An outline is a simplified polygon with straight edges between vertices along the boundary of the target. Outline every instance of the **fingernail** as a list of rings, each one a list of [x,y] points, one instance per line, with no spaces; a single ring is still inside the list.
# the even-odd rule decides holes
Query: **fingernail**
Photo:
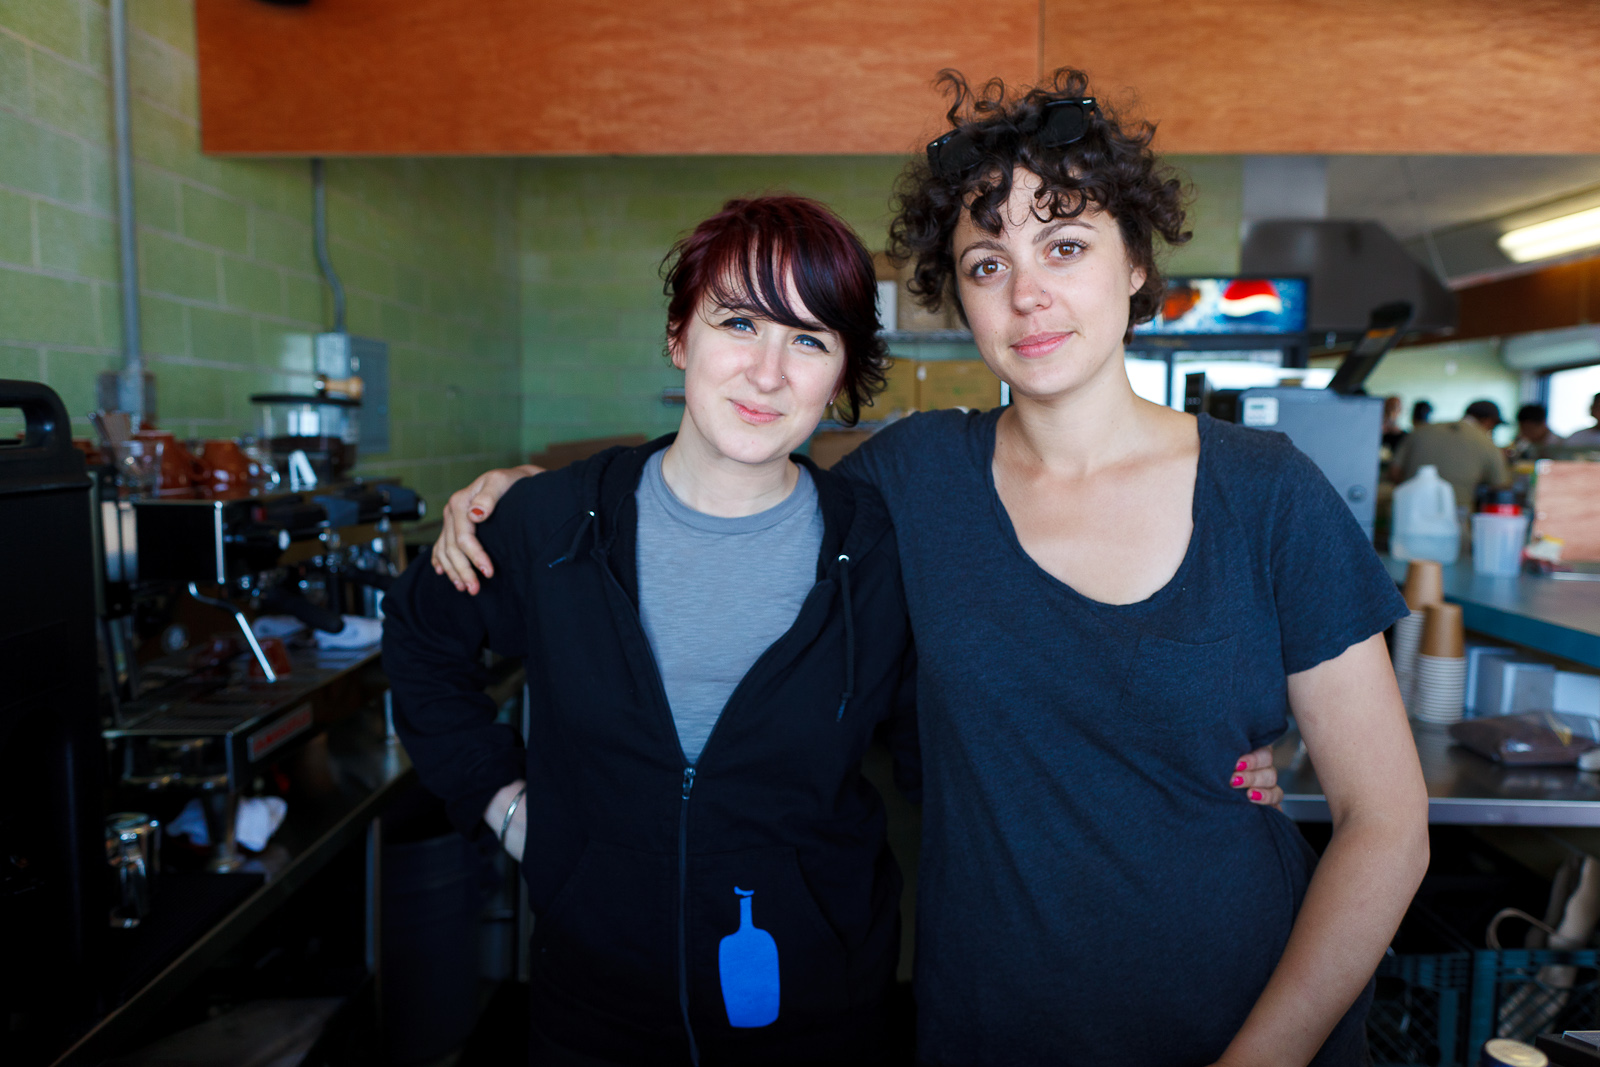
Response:
[[[1236,766],[1236,770],[1242,771],[1248,769],[1248,764],[1247,760],[1241,759]]]
[[[482,518],[484,513],[481,508],[472,508],[470,511],[471,516],[475,518]]]
[[[1243,784],[1243,778],[1239,775],[1235,775],[1231,781],[1231,785],[1236,787]]]
[[[1260,801],[1263,795],[1260,790],[1250,790],[1249,795],[1250,800],[1255,801]]]

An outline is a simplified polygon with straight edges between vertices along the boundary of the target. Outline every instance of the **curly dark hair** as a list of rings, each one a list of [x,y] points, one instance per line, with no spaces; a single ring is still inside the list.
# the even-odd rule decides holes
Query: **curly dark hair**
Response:
[[[1102,102],[1090,116],[1088,130],[1080,140],[1063,148],[1045,148],[1036,139],[1047,102],[1090,96],[1087,74],[1073,68],[1060,68],[1047,81],[1016,95],[997,77],[975,91],[958,71],[942,70],[935,82],[954,98],[947,115],[952,126],[968,136],[981,155],[978,164],[947,180],[935,174],[924,156],[918,155],[897,180],[888,254],[899,263],[915,262],[908,288],[921,305],[936,311],[949,298],[966,319],[956,291],[952,237],[964,208],[978,228],[995,235],[1002,229],[1001,211],[1012,191],[1014,168],[1021,167],[1043,179],[1034,210],[1041,219],[1075,217],[1093,204],[1117,220],[1131,262],[1146,273],[1144,285],[1131,297],[1129,327],[1153,319],[1160,307],[1166,283],[1156,260],[1153,236],[1158,233],[1169,245],[1183,244],[1193,235],[1185,226],[1187,193],[1176,173],[1149,148],[1156,127],[1148,121],[1124,121]]]

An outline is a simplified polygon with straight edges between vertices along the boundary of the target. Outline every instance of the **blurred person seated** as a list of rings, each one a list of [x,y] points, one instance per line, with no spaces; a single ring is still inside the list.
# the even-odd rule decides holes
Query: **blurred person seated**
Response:
[[[1412,405],[1411,420],[1413,430],[1429,423],[1433,407],[1430,401],[1424,400],[1418,400]]]
[[[1498,406],[1491,400],[1478,400],[1469,405],[1459,422],[1416,425],[1400,446],[1390,473],[1396,485],[1409,479],[1423,466],[1432,465],[1454,490],[1458,508],[1471,509],[1476,487],[1481,484],[1502,487],[1510,484],[1510,472],[1504,454],[1493,442],[1492,431],[1503,421]]]
[[[1406,431],[1400,426],[1399,419],[1403,406],[1402,398],[1397,395],[1389,395],[1384,401],[1382,435],[1382,446],[1392,456],[1407,435]]]
[[[1549,410],[1542,404],[1524,404],[1517,412],[1518,434],[1508,450],[1508,457],[1513,462],[1529,462],[1542,458],[1548,458],[1553,450],[1561,448],[1566,444],[1565,439],[1551,431],[1547,423]]]
[[[1569,447],[1586,448],[1595,448],[1600,447],[1600,394],[1596,394],[1591,403],[1590,414],[1595,420],[1595,425],[1573,433],[1565,439],[1565,444]]]

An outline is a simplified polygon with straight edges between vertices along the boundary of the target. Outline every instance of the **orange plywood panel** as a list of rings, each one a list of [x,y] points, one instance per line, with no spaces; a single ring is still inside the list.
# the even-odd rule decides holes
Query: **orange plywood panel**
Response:
[[[1032,80],[1039,60],[1038,0],[992,0],[979,10],[959,0],[377,0],[315,0],[304,7],[280,7],[253,0],[197,0],[203,145],[209,152],[308,154],[678,154],[901,153],[941,131],[943,104],[930,83],[939,68],[955,67],[975,76]]]
[[[1125,0],[1089,9],[1067,0],[1043,0],[1042,59],[1046,69],[1067,64],[1086,69],[1101,96],[1136,100],[1137,113],[1159,121],[1158,148],[1181,153],[1587,153],[1600,151],[1600,10],[1592,0],[1156,0]]]

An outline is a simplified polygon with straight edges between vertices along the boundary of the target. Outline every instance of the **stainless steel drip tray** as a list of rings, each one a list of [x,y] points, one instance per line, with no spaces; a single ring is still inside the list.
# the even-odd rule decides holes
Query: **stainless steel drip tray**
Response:
[[[378,660],[379,651],[375,648],[355,651],[308,649],[291,651],[292,672],[274,683],[237,675],[226,679],[178,673],[167,663],[157,674],[172,679],[125,706],[125,722],[103,731],[103,737],[139,747],[150,741],[188,739],[222,741],[222,751],[212,751],[201,758],[233,778],[244,766],[259,761],[294,740],[353,712],[374,693],[352,675]],[[135,754],[130,748],[123,775],[134,774]]]

